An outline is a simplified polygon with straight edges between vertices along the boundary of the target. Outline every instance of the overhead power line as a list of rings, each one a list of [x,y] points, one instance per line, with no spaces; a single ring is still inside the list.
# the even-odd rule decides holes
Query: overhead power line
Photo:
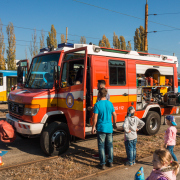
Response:
[[[156,15],[154,16],[159,15],[167,15],[180,14],[180,12],[175,12],[177,13],[166,13],[154,14],[148,14],[148,16],[151,15]]]
[[[108,11],[123,15],[134,18],[139,19],[144,21],[145,19],[131,15],[119,12],[120,11],[116,11],[106,8],[105,8],[91,4],[87,3],[77,0],[72,0],[75,2],[81,3],[86,5],[94,7]],[[148,22],[154,23],[160,25],[168,27],[175,29],[180,30],[180,28],[175,27],[160,23],[152,21],[147,20],[149,21]]]
[[[34,30],[38,31],[42,31],[42,30],[36,29],[24,27],[20,26],[22,27],[12,25],[16,28],[17,28],[29,30],[33,30],[34,32]],[[82,37],[79,35],[73,34],[69,34],[68,32],[68,35],[73,36]],[[98,39],[100,38],[90,37],[84,36],[85,38]],[[56,33],[62,35],[60,34],[64,34],[65,36],[66,33],[61,33],[56,31]],[[0,24],[7,27],[9,25]],[[43,30],[44,32],[51,32],[49,31]],[[82,34],[82,36],[83,36],[83,35]]]

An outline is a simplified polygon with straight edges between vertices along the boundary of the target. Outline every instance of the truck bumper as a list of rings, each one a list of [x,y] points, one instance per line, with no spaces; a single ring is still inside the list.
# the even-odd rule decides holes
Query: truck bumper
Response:
[[[22,134],[31,135],[36,135],[40,134],[43,128],[44,124],[40,123],[32,124],[34,123],[29,123],[21,121],[20,120],[13,117],[8,114],[6,116],[6,121],[12,125],[18,133]]]

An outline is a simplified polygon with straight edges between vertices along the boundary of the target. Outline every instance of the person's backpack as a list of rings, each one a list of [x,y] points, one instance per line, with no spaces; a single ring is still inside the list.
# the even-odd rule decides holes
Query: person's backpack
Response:
[[[0,141],[7,143],[10,143],[14,141],[16,137],[16,136],[13,126],[6,121],[5,120],[1,120],[0,123]]]

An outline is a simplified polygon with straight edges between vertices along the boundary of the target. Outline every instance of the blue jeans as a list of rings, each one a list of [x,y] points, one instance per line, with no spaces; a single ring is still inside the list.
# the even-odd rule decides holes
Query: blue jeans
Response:
[[[172,156],[174,160],[174,161],[178,161],[176,156],[173,151],[174,146],[167,146],[167,150],[169,150],[169,151]]]
[[[97,132],[98,147],[99,153],[100,165],[106,164],[105,160],[106,160],[105,151],[105,147],[106,145],[108,156],[108,162],[111,163],[113,162],[113,138],[112,133],[109,133]],[[105,142],[106,140],[106,144]]]
[[[130,162],[128,163],[132,163],[135,162],[136,156],[136,147],[137,139],[133,139],[135,140],[126,140],[125,143],[126,152],[128,161]]]

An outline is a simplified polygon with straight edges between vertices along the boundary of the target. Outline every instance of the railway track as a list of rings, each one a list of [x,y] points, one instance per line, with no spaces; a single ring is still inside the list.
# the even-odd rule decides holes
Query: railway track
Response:
[[[65,153],[59,156],[55,156],[47,157],[37,160],[29,161],[30,162],[21,163],[9,166],[0,166],[0,171],[2,171],[8,169],[8,170],[11,169],[19,167],[24,166],[31,164],[35,164],[36,163],[50,160],[55,159],[59,157],[62,157],[74,155],[76,154],[76,155],[81,153],[84,152],[88,152],[92,151],[97,150],[97,147],[94,147],[90,149],[89,147],[88,150],[85,148],[80,149],[82,150],[77,150],[74,152]]]
[[[57,157],[62,157],[69,156],[82,153],[83,152],[97,151],[97,145],[90,148],[82,147],[79,149],[73,151],[75,152],[68,152],[63,154],[59,156],[45,157],[41,159],[30,161],[23,163],[19,163],[14,165],[8,166],[0,166],[0,171],[2,171],[8,169],[16,168],[21,166],[25,166],[27,165],[36,163],[49,160],[59,158]],[[78,145],[78,141],[80,142],[83,140],[77,140],[77,142],[75,143],[71,143],[73,144],[70,146],[75,147]],[[121,132],[116,132],[112,135],[115,137],[119,135],[120,135]],[[89,140],[96,139],[96,137],[90,137]]]

